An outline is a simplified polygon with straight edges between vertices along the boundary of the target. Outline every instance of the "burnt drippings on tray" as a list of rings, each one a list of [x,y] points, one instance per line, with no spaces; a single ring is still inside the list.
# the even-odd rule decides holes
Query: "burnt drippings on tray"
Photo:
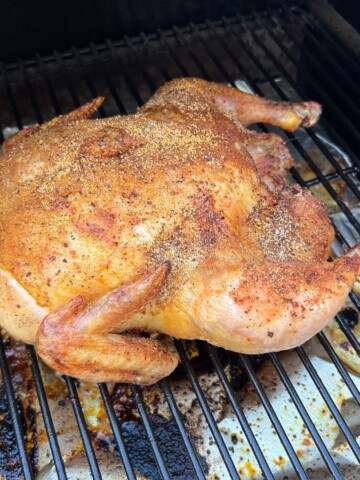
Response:
[[[242,387],[248,380],[248,378],[241,365],[239,354],[218,347],[217,351],[219,359],[227,374],[228,379],[233,389],[236,390]],[[208,372],[213,370],[213,367],[209,359],[208,354],[204,346],[204,342],[196,341],[184,340],[183,345],[190,361],[195,371],[199,374],[203,372]],[[266,357],[263,355],[252,355],[251,358],[252,363],[255,369],[260,367]],[[186,375],[186,371],[180,362],[180,364],[172,375],[182,377]]]
[[[162,454],[171,478],[179,480],[190,480],[195,479],[196,475],[186,450],[175,421],[172,419],[166,419],[155,413],[150,415],[150,420]],[[148,436],[142,424],[139,421],[133,420],[122,422],[122,430],[124,441],[128,450],[134,469],[148,480],[158,480],[159,476],[159,472]],[[119,456],[116,445],[111,437],[107,443],[101,438],[96,442],[105,449],[110,449],[114,451],[116,456]],[[208,467],[205,458],[198,455],[199,462],[202,468],[203,472],[208,473]]]
[[[24,434],[26,448],[28,453],[32,470],[35,474],[37,470],[38,461],[36,425],[35,420],[35,411],[33,407],[33,403],[34,387],[30,369],[30,362],[27,354],[25,345],[12,339],[8,338],[4,341],[6,349],[6,354],[12,377],[16,398],[17,409]],[[23,478],[22,470],[18,447],[16,441],[4,385],[0,378],[0,478],[13,479],[18,479]]]
[[[148,436],[142,424],[140,416],[129,386],[117,383],[114,387],[111,397],[114,409],[121,424],[125,443],[135,470],[149,480],[158,479],[159,473],[158,469]],[[159,413],[160,395],[160,390],[152,387],[142,387],[141,389],[153,429],[170,474],[172,478],[184,480],[195,478],[196,474],[191,463],[176,423],[172,417],[166,419]],[[240,389],[248,380],[241,366],[238,354],[218,349],[219,358],[226,371],[229,380],[234,390]],[[198,376],[202,372],[207,372],[212,369],[210,360],[202,342],[183,341],[185,350]],[[118,455],[112,434],[107,440],[102,436],[93,435],[99,447],[113,451]],[[263,361],[263,356],[253,356],[252,361],[255,368],[259,367]],[[206,459],[198,455],[201,466],[204,472],[208,472]],[[172,377],[184,377],[184,369],[180,366]],[[191,436],[192,444],[196,445],[198,438]],[[185,417],[182,423],[186,423]]]
[[[242,367],[239,354],[219,348],[217,350],[219,359],[226,373],[231,386],[234,391],[240,390],[249,379]],[[266,358],[266,355],[251,355],[251,361],[254,368],[256,369],[260,367]]]
[[[3,386],[1,386],[0,391],[0,438],[1,436],[0,445],[0,477],[3,478],[22,478],[22,471],[18,448],[16,442],[10,415],[9,412],[9,407],[6,398],[5,390]]]
[[[172,478],[184,480],[190,480],[195,478],[195,473],[178,430],[176,423],[173,419],[167,420],[155,414],[151,416],[152,424],[162,453]],[[140,424],[133,422],[126,422],[123,426],[124,439],[130,452],[132,452],[132,458],[136,469],[150,480],[157,480],[159,474],[149,440],[144,429]],[[204,473],[208,470],[207,464],[204,458],[198,457]]]
[[[354,309],[350,307],[344,308],[346,309],[341,310],[341,315],[345,322],[348,327],[353,328],[357,325],[359,320],[359,316],[358,312]]]
[[[142,423],[134,400],[131,394],[131,390],[127,385],[116,384],[111,395],[113,405],[118,418],[121,422],[124,439],[135,470],[143,475],[147,480],[155,480],[159,479],[159,473],[150,442]],[[189,480],[195,478],[196,475],[187,453],[176,423],[172,418],[165,418],[157,412],[160,400],[158,390],[151,387],[140,387],[147,407],[153,429],[170,474],[172,478],[180,480]],[[118,454],[111,436],[107,445],[102,441],[102,446],[114,448],[115,453]],[[205,459],[199,456],[199,461],[205,473],[208,469]]]
[[[139,416],[134,398],[132,396],[130,387],[124,384],[116,384],[113,389],[111,397],[113,406],[115,411],[118,418],[121,422],[130,421],[139,421]],[[156,399],[153,400],[156,402]]]

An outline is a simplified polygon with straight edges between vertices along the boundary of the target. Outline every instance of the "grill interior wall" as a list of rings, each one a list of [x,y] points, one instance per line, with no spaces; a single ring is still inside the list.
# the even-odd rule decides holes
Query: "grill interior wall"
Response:
[[[0,131],[3,139],[18,130],[34,123],[42,123],[60,114],[68,112],[99,95],[106,96],[106,101],[99,111],[100,117],[132,113],[149,98],[158,87],[171,78],[193,76],[226,83],[277,99],[292,100],[307,96],[324,104],[324,117],[319,128],[295,134],[281,132],[296,160],[296,167],[291,170],[293,179],[324,198],[337,230],[336,254],[355,243],[360,231],[358,202],[360,197],[358,179],[358,159],[354,153],[360,135],[353,117],[359,113],[353,97],[357,91],[354,79],[346,74],[348,68],[357,70],[352,53],[334,41],[324,27],[308,13],[299,9],[281,9],[202,24],[96,45],[81,50],[77,49],[10,65],[2,65],[0,73]],[[99,397],[104,404],[109,428],[112,432],[112,444],[106,448],[115,450],[119,470],[132,479],[141,473],[147,478],[210,478],[211,469],[204,456],[199,453],[197,434],[184,419],[182,408],[175,393],[176,378],[162,381],[157,387],[145,391],[136,386],[126,387],[133,419],[126,418],[106,385],[100,385]],[[240,391],[228,377],[229,358],[214,348],[201,344],[202,360],[217,379],[247,445],[257,460],[255,468],[267,478],[281,478],[278,466],[262,452],[253,430],[242,408]],[[22,472],[25,478],[33,478],[38,462],[29,454],[28,441],[24,441],[24,429],[28,428],[23,417],[22,404],[17,398],[16,367],[10,357],[11,342],[5,339],[0,350],[0,360],[7,406],[14,429],[11,438],[19,444],[12,451],[12,463],[18,455],[18,472]],[[196,408],[211,433],[226,478],[252,478],[235,463],[226,436],[216,423],[216,410],[209,400],[198,370],[190,363],[182,342],[177,344],[183,365],[182,375],[187,379],[197,398]],[[318,419],[311,416],[283,364],[281,355],[271,354],[264,360],[271,365],[274,374],[287,390],[289,397],[324,462],[324,478],[343,478],[344,467],[329,449],[317,424]],[[284,449],[286,460],[298,478],[314,478],[294,448],[290,432],[281,422],[271,402],[271,393],[254,367],[255,360],[239,354],[236,360],[251,382],[275,432]],[[67,467],[61,455],[63,447],[57,439],[56,417],[47,386],[47,374],[40,370],[33,347],[27,347],[29,378],[29,385],[36,390],[50,447],[49,452],[59,478],[67,478]],[[351,427],[343,417],[341,409],[326,387],[326,381],[313,365],[306,350],[302,346],[294,352],[304,367],[334,419],[354,456],[354,465],[360,461],[360,450]],[[77,381],[66,377],[65,399],[74,410],[79,430],[75,435],[83,442],[89,470],[95,479],[104,475],[103,454],[91,440],[93,435],[82,412]],[[334,365],[338,376],[347,387],[358,409],[360,403],[360,393],[353,379],[337,356],[325,334],[318,335],[319,347]],[[149,390],[156,397],[161,397],[171,420],[171,435],[177,440],[169,447],[169,436],[149,401]],[[360,354],[360,346],[344,316],[338,315],[337,320],[355,351]],[[323,60],[335,73],[331,81],[319,75]],[[130,437],[137,439],[148,458],[144,462]],[[345,79],[338,93],[333,97],[334,81]],[[258,131],[279,131],[271,127],[256,125]],[[359,308],[359,300],[353,292],[351,300],[355,308]],[[345,132],[336,128],[339,121],[349,129]],[[131,431],[131,421],[142,427]],[[325,53],[316,57],[316,52]]]

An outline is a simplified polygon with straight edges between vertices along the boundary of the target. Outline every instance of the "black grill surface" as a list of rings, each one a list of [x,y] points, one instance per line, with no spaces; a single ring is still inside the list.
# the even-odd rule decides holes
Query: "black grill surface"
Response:
[[[324,198],[336,228],[335,254],[339,254],[354,244],[360,233],[358,202],[360,195],[358,179],[359,160],[354,152],[360,140],[359,129],[358,85],[355,79],[359,69],[357,59],[308,11],[282,8],[249,15],[227,18],[120,40],[69,51],[0,66],[0,140],[33,123],[41,123],[73,109],[99,95],[107,97],[99,116],[133,113],[163,83],[175,77],[194,76],[225,83],[277,99],[294,100],[305,97],[320,101],[325,108],[321,125],[304,132],[284,133],[263,125],[254,126],[259,131],[275,131],[284,136],[296,160],[296,167],[290,171],[293,179]],[[121,461],[121,472],[128,478],[175,479],[216,478],[206,456],[199,453],[196,433],[185,421],[176,392],[176,378],[185,377],[196,397],[196,404],[218,450],[221,466],[221,479],[256,478],[250,469],[242,471],[233,458],[234,447],[229,447],[199,377],[207,370],[215,375],[224,393],[224,400],[235,419],[238,430],[255,458],[264,478],[318,478],[304,463],[300,452],[294,448],[291,430],[283,424],[272,402],[272,397],[256,367],[266,362],[277,380],[286,390],[289,403],[295,407],[311,442],[318,450],[324,464],[321,478],[359,478],[360,448],[355,437],[358,433],[344,417],[338,403],[326,387],[326,380],[304,347],[296,348],[294,353],[335,422],[343,439],[353,454],[352,476],[345,472],[343,463],[333,454],[325,440],[325,432],[318,428],[318,417],[310,414],[296,384],[292,380],[280,354],[271,354],[261,358],[230,354],[201,343],[193,348],[186,342],[175,342],[183,365],[173,379],[165,379],[156,386],[156,396],[161,397],[167,405],[169,416],[165,421],[148,401],[149,391],[136,386],[98,386],[112,434],[112,444],[103,442],[108,454]],[[36,450],[37,434],[31,424],[31,407],[19,395],[19,361],[14,353],[14,342],[3,333],[0,348],[2,379],[0,410],[1,420],[0,477],[29,479],[37,476],[38,461]],[[44,372],[31,345],[22,352],[22,361],[30,364],[29,393],[32,389],[42,413],[45,439],[49,443],[55,475],[62,479],[69,477],[58,439],[56,424],[49,401],[51,395],[44,379]],[[286,455],[284,459],[291,468],[283,474],[260,448],[259,435],[245,415],[241,401],[243,385],[251,385],[257,396],[256,406],[262,405],[274,432],[283,446]],[[77,423],[74,435],[82,445],[87,461],[87,472],[83,478],[103,478],[102,456],[99,452],[99,434],[96,441],[79,396],[79,384],[75,379],[64,377],[65,401],[71,401]],[[335,367],[336,379],[346,385],[359,416],[360,393],[352,376],[339,358],[324,332],[318,334],[317,349]],[[360,304],[357,294],[351,293],[347,310],[335,319],[352,347],[359,356],[360,346],[353,332],[354,312]],[[117,404],[113,391],[126,392],[126,404]],[[192,361],[192,349],[200,349],[200,363]],[[229,365],[241,372],[237,381],[229,374]],[[136,422],[127,417],[128,412],[136,412]]]

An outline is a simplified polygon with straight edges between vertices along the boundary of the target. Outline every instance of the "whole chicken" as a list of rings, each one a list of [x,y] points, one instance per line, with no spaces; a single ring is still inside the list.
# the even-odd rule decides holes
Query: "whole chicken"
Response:
[[[168,336],[184,339],[202,339],[235,352],[258,353],[288,349],[301,344],[321,330],[340,308],[360,269],[360,248],[356,247],[333,262],[327,262],[333,237],[333,230],[321,201],[298,186],[285,183],[285,171],[294,162],[282,139],[274,134],[260,134],[244,129],[247,124],[263,122],[291,131],[300,126],[309,127],[318,120],[321,109],[315,102],[291,103],[269,101],[226,86],[195,79],[178,79],[165,84],[136,115],[90,120],[103,99],[99,98],[67,115],[58,117],[44,125],[27,128],[5,142],[0,162],[0,324],[14,337],[35,345],[39,356],[55,370],[92,382],[114,381],[150,384],[171,373],[179,362]]]

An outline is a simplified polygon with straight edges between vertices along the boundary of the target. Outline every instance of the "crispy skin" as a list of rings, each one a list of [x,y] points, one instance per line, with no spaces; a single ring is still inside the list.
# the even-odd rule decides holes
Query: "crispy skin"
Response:
[[[166,333],[179,338],[201,338],[233,350],[253,353],[289,348],[304,341],[322,328],[340,306],[359,269],[359,256],[356,250],[350,256],[331,265],[326,263],[334,233],[320,201],[298,187],[286,186],[283,171],[291,160],[285,146],[272,135],[254,138],[242,126],[257,121],[264,121],[292,130],[302,124],[308,126],[317,120],[321,110],[314,102],[294,104],[269,101],[222,86],[195,79],[181,79],[167,83],[136,115],[93,120],[87,118],[103,100],[97,100],[66,116],[60,117],[11,143],[1,158],[0,241],[0,267],[15,279],[36,300],[37,306],[50,312],[43,322],[37,340],[39,352],[48,363],[62,371],[92,381],[131,381],[151,383],[174,368],[176,362],[171,353],[166,357],[161,347],[153,350],[155,362],[150,373],[143,368],[147,358],[138,355],[138,345],[147,341],[141,338],[134,349],[124,335],[118,341],[125,342],[135,363],[121,360],[115,369],[105,369],[117,350],[107,333],[135,329]],[[102,297],[112,291],[126,292],[130,285],[144,285],[165,265],[171,265],[171,271],[146,298],[140,297],[128,316],[120,294],[115,316],[101,327],[101,319],[109,318],[98,310]],[[75,325],[82,339],[73,348],[71,361],[57,362],[73,337]],[[30,330],[24,339],[35,342],[40,319],[39,310]],[[4,293],[2,324],[9,329],[10,305]],[[265,299],[278,307],[253,315],[257,304]],[[23,323],[14,319],[10,330],[17,338],[23,338]],[[296,327],[289,325],[288,314],[297,314]],[[97,327],[89,329],[95,310],[98,314]],[[253,325],[253,336],[243,334],[245,325]],[[277,287],[271,281],[271,270],[276,271]],[[302,315],[288,306],[300,304]],[[308,323],[307,315],[315,306],[316,312]],[[272,336],[267,334],[266,323],[271,323]],[[26,315],[35,318],[30,307],[26,307]],[[280,165],[275,162],[280,151],[283,156]],[[3,282],[2,291],[11,288]],[[277,324],[283,333],[277,337]],[[171,368],[160,368],[165,361]],[[269,157],[276,163],[271,169]],[[292,285],[282,289],[278,285]]]

